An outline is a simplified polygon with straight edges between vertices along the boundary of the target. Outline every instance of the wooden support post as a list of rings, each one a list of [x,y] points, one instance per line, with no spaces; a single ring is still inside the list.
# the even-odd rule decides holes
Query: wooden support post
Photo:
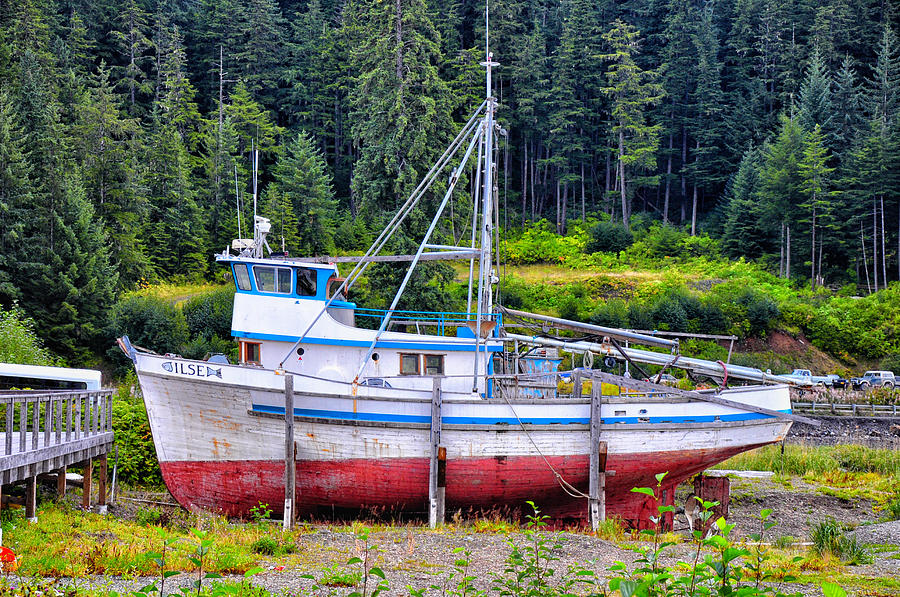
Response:
[[[35,475],[27,478],[26,482],[25,503],[25,518],[34,523],[36,520],[36,495],[37,479]]]
[[[589,520],[592,531],[597,532],[600,522],[605,520],[605,486],[607,451],[607,443],[600,440],[602,385],[599,379],[593,377],[592,382],[590,417],[590,452],[589,475]]]
[[[581,371],[575,370],[573,378],[573,398],[581,398],[583,391],[583,381]]]
[[[283,525],[283,531],[293,530],[295,517],[296,475],[294,440],[294,408],[293,375],[285,373],[285,499]]]
[[[67,483],[66,479],[67,467],[63,466],[57,470],[57,493],[60,498],[64,497],[66,495]]]
[[[107,482],[108,466],[107,455],[105,454],[98,457],[99,470],[98,473],[98,510],[100,514],[106,514],[107,508]]]
[[[431,447],[429,477],[429,524],[431,528],[444,523],[445,503],[445,493],[446,449],[441,446],[442,393],[441,386],[442,378],[435,377],[433,383],[430,438],[431,442]]]
[[[82,510],[91,510],[92,475],[93,471],[93,460],[89,458],[84,463],[83,487],[82,504]]]

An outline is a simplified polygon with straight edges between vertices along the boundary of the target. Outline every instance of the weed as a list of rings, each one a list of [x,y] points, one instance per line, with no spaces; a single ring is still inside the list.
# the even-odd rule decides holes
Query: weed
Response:
[[[145,526],[152,526],[159,525],[162,515],[162,511],[158,508],[153,507],[149,508],[143,508],[137,511],[135,517],[135,521],[139,524]]]
[[[796,543],[796,539],[793,536],[787,535],[777,537],[774,543],[776,548],[782,549],[786,549],[792,546]]]
[[[250,508],[249,512],[252,521],[258,525],[271,518],[272,511],[267,503],[259,501],[257,505]]]
[[[845,563],[851,565],[867,563],[871,561],[871,555],[858,541],[855,536],[851,537],[845,536],[843,527],[833,518],[829,517],[813,526],[811,538],[814,552],[822,557],[833,556]]]
[[[272,556],[280,551],[280,543],[271,537],[264,536],[253,542],[250,547],[251,551],[258,554]]]
[[[335,563],[331,566],[323,569],[320,581],[321,586],[336,587],[354,587],[358,586],[362,579],[362,574],[358,571],[347,570],[346,568]]]

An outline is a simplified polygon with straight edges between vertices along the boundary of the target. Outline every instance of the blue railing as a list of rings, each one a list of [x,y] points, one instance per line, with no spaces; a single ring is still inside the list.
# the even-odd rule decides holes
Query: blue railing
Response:
[[[476,313],[394,310],[391,319],[391,323],[401,325],[413,325],[418,324],[428,326],[436,326],[438,335],[446,335],[447,330],[465,327],[475,321]],[[388,310],[361,308],[355,308],[355,316],[373,319],[376,327],[380,325],[387,314]],[[482,314],[483,319],[494,321],[496,331],[502,323],[501,314],[497,313]]]

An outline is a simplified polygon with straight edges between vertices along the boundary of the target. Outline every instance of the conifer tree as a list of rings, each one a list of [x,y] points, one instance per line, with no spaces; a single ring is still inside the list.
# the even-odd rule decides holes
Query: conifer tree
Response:
[[[292,247],[299,251],[299,255],[328,255],[333,249],[333,237],[336,218],[336,202],[333,196],[331,181],[327,173],[325,160],[316,150],[313,140],[309,135],[301,133],[294,137],[287,145],[275,168],[274,177],[277,187],[273,194],[273,200],[279,201],[283,197],[290,205],[290,210],[285,210],[286,217],[293,216],[298,224],[290,233],[296,240]],[[289,223],[285,222],[285,229],[291,228]],[[280,215],[272,222],[279,221]]]
[[[800,89],[797,117],[799,125],[808,133],[813,131],[816,125],[820,126],[827,139],[831,138],[831,133],[834,129],[832,120],[833,116],[831,81],[826,65],[818,48],[814,48],[807,70],[805,79]]]
[[[129,109],[130,115],[136,115],[138,111],[137,99],[141,95],[149,94],[152,90],[145,70],[151,58],[146,52],[153,46],[149,36],[149,14],[143,9],[138,0],[126,0],[118,15],[115,29],[109,32],[119,53],[125,60],[125,65],[112,68],[117,77],[120,85],[128,91]]]
[[[763,166],[760,179],[761,199],[769,218],[781,223],[779,274],[790,279],[792,272],[791,258],[793,243],[791,236],[793,230],[796,235],[799,206],[804,200],[799,164],[803,154],[803,132],[793,119],[786,115],[782,115],[780,132],[774,141],[765,145]]]
[[[351,90],[351,128],[359,154],[352,181],[352,191],[365,214],[374,225],[385,212],[392,212],[404,201],[440,153],[451,129],[450,111],[452,104],[447,85],[438,76],[437,66],[441,61],[436,33],[420,0],[394,0],[390,2],[362,0],[352,7],[362,15],[366,26],[350,51],[359,73]],[[433,187],[428,199],[434,202],[442,189]]]
[[[657,81],[658,75],[654,70],[642,70],[635,61],[637,50],[639,34],[634,28],[620,20],[615,20],[612,29],[602,36],[613,52],[602,56],[611,63],[606,73],[608,84],[602,89],[611,99],[612,130],[618,137],[618,162],[622,220],[626,227],[630,226],[631,204],[635,188],[654,182],[654,176],[645,176],[644,172],[655,165],[655,156],[658,148],[661,125],[648,123],[648,109],[663,97],[664,91]]]
[[[734,258],[744,257],[753,259],[761,257],[773,248],[767,241],[772,238],[772,229],[766,225],[767,217],[759,206],[761,155],[758,148],[750,148],[744,155],[737,171],[727,187],[725,194],[725,212],[722,239],[722,248],[725,255]]]
[[[147,214],[147,202],[141,191],[141,172],[138,164],[142,150],[138,141],[139,125],[137,121],[122,115],[122,98],[114,93],[107,68],[102,63],[97,72],[89,78],[90,86],[82,96],[76,108],[78,121],[75,127],[74,145],[83,170],[86,195],[93,205],[97,216],[102,219],[111,249],[111,259],[121,273],[119,280],[125,287],[131,286],[141,279],[150,277],[149,262],[142,239],[143,221]]]
[[[32,204],[31,188],[32,184],[30,177],[32,168],[28,162],[24,140],[24,131],[21,125],[14,105],[8,93],[0,86],[0,303],[8,305],[20,296],[19,290],[16,285],[16,261],[24,247],[24,232],[29,214],[27,210]]]
[[[829,227],[832,219],[831,190],[831,175],[835,168],[828,167],[829,155],[821,125],[816,123],[804,140],[803,157],[798,166],[801,179],[801,188],[807,199],[800,207],[809,214],[800,221],[809,223],[811,238],[810,248],[811,278],[812,289],[825,282],[822,272],[822,257],[824,241],[822,229]],[[817,232],[819,236],[817,247]]]

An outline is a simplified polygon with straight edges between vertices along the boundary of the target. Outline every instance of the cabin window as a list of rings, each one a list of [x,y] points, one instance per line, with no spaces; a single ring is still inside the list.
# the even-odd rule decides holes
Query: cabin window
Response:
[[[261,364],[260,353],[260,343],[250,342],[241,342],[242,352],[242,361],[246,363]]]
[[[341,287],[345,279],[332,276],[328,282],[326,298],[331,299]],[[345,301],[347,289],[344,289],[341,293],[336,296],[336,300]]]
[[[316,296],[317,292],[317,270],[306,268],[296,268],[297,278],[297,284],[296,291],[299,296]]]
[[[251,290],[251,283],[247,265],[242,263],[234,264],[234,271],[236,284],[239,290],[247,291]]]
[[[435,376],[436,375],[444,375],[444,359],[443,355],[424,355],[425,365],[425,375]]]
[[[400,375],[420,375],[420,355],[416,354],[400,354]]]
[[[254,266],[254,272],[258,291],[287,294],[291,293],[291,270],[288,268],[280,268],[265,266]]]

